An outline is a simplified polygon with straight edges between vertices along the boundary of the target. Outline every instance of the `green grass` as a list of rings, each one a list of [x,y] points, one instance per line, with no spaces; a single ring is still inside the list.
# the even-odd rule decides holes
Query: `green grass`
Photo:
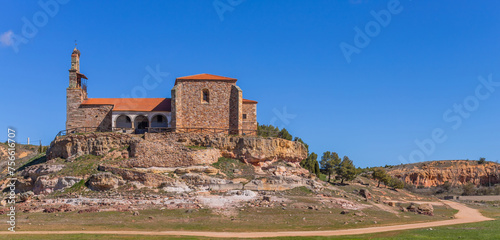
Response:
[[[235,159],[220,157],[217,162],[212,164],[212,166],[218,169],[227,176],[227,178],[231,179],[236,178],[245,178],[249,180],[251,180],[254,178],[255,174],[254,170],[252,166],[244,163],[239,160]],[[238,174],[234,173],[233,169],[239,169],[242,171]]]
[[[349,214],[340,214],[342,208],[320,206],[318,210],[307,209],[314,202],[304,202],[297,208],[290,202],[284,210],[280,205],[273,207],[252,207],[244,206],[235,210],[230,216],[222,215],[218,212],[207,209],[195,210],[189,213],[185,209],[165,210],[152,209],[148,210],[141,210],[139,216],[133,216],[131,212],[108,212],[86,213],[68,212],[50,213],[27,213],[19,212],[16,217],[18,225],[21,231],[34,231],[39,230],[50,231],[79,230],[83,229],[99,231],[106,230],[129,230],[146,231],[175,230],[198,231],[230,231],[234,232],[245,231],[294,231],[329,230],[366,227],[419,222],[435,221],[448,219],[455,211],[448,209],[434,209],[437,214],[433,217],[408,213],[403,213],[398,217],[391,213],[386,212],[376,208],[370,208],[359,211],[351,210]],[[6,228],[6,222],[0,222],[0,229]],[[361,216],[353,215],[357,212],[362,212],[366,215]],[[294,201],[307,197],[296,196]]]
[[[268,239],[292,239],[296,240],[309,239],[321,240],[322,239],[395,239],[399,240],[412,239],[433,239],[438,240],[445,239],[497,239],[500,235],[500,220],[476,223],[455,225],[439,227],[422,229],[399,231],[360,235],[359,235],[324,237],[294,237],[272,238],[265,238]],[[110,235],[88,234],[77,234],[73,235],[19,235],[15,236],[9,235],[0,235],[0,240],[7,239],[23,240],[42,239],[55,239],[59,240],[68,239],[153,239],[215,239],[215,238],[168,236],[148,236],[126,235]]]
[[[71,162],[65,162],[61,158],[59,164],[63,164],[66,166],[60,171],[52,174],[52,175],[63,176],[84,176],[96,173],[98,172],[97,168],[101,161],[102,157],[93,155],[84,155],[77,158]]]
[[[45,153],[41,153],[30,159],[15,171],[18,172],[19,172],[30,166],[43,163],[47,161],[46,155]]]
[[[96,240],[94,239],[119,240],[123,239],[126,240],[137,240],[148,239],[152,240],[175,239],[216,239],[214,238],[191,237],[171,236],[155,236],[133,235],[115,235],[93,234],[76,234],[72,235],[62,234],[60,235],[53,234],[49,235],[4,235],[0,235],[0,240],[6,239],[19,240],[38,240],[42,239],[63,240]]]
[[[86,187],[85,186],[86,180],[82,179],[82,180],[75,184],[69,188],[64,190],[63,192],[65,193],[69,193],[78,192],[82,190],[82,189]]]
[[[313,191],[308,188],[304,186],[300,186],[302,187],[296,187],[292,189],[284,191],[284,194],[288,196],[308,196],[312,195]]]

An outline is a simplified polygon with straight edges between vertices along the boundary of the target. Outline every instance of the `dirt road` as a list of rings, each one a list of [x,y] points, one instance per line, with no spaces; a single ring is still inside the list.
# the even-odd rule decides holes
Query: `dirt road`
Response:
[[[93,234],[133,235],[159,235],[182,236],[195,236],[221,238],[251,238],[274,237],[307,236],[329,236],[352,235],[365,234],[392,231],[425,228],[450,225],[486,221],[494,219],[485,217],[477,210],[455,202],[447,201],[442,201],[446,204],[460,211],[455,215],[455,219],[431,222],[398,225],[374,227],[353,229],[322,231],[298,231],[276,232],[212,232],[190,231],[168,231],[156,232],[134,231],[25,231],[19,231],[15,233],[6,233],[9,234]]]

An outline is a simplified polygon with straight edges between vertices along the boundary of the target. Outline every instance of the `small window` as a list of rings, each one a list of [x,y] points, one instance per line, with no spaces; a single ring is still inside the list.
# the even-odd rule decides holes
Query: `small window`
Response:
[[[208,89],[204,89],[202,92],[202,102],[207,103],[209,102],[209,93]]]
[[[163,116],[159,115],[157,117],[159,123],[162,123],[163,121]]]
[[[247,114],[243,114],[243,119],[247,119]]]

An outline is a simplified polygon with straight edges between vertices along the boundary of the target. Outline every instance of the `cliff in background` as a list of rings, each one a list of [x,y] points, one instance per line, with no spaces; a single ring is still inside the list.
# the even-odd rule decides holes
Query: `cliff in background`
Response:
[[[402,180],[407,183],[417,186],[431,187],[441,185],[447,182],[451,183],[453,185],[463,185],[471,182],[477,186],[482,185],[486,186],[500,183],[500,165],[492,162],[486,162],[482,164],[478,164],[478,161],[460,160],[449,160],[447,161],[438,161],[426,162],[396,166],[387,169],[389,174]]]

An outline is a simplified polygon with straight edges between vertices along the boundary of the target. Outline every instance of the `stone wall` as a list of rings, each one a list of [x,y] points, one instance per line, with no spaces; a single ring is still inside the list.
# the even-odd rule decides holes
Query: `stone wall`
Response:
[[[67,98],[66,100],[67,106],[66,114],[67,112],[66,121],[66,129],[68,129],[78,127],[79,124],[77,122],[81,116],[78,109],[80,105],[83,101],[84,93],[83,95],[83,90],[80,88],[68,88],[67,91]]]
[[[77,72],[74,70],[70,70],[70,86],[67,90],[67,104],[66,129],[85,127],[90,127],[95,128],[100,131],[111,131],[112,127],[112,110],[113,106],[109,105],[99,105],[91,106],[93,105],[81,106],[81,104],[87,97],[87,92],[77,84]]]
[[[113,106],[109,105],[86,105],[84,106],[80,106],[69,114],[68,113],[67,129],[82,127],[89,127],[94,128],[98,131],[112,131],[112,110]]]
[[[256,107],[257,109],[257,104],[253,103],[244,103],[243,105],[243,109],[242,113],[246,115],[246,119],[242,119],[242,125],[244,130],[257,130],[257,112]],[[249,132],[245,134],[251,134],[256,135],[256,132]]]
[[[241,99],[241,91],[234,90],[235,85],[235,81],[197,80],[187,80],[183,81],[179,81],[172,91],[172,126],[176,128],[218,128],[225,129],[234,128],[239,123],[231,123],[231,116],[233,116],[233,121],[238,121],[239,111],[239,103],[233,101],[237,99]],[[205,89],[209,91],[209,102],[204,102],[202,98],[202,91]]]
[[[242,91],[238,86],[234,85],[231,89],[230,102],[229,108],[230,112],[229,120],[230,134],[237,134],[237,135],[241,134],[240,128],[241,130],[242,128]]]

